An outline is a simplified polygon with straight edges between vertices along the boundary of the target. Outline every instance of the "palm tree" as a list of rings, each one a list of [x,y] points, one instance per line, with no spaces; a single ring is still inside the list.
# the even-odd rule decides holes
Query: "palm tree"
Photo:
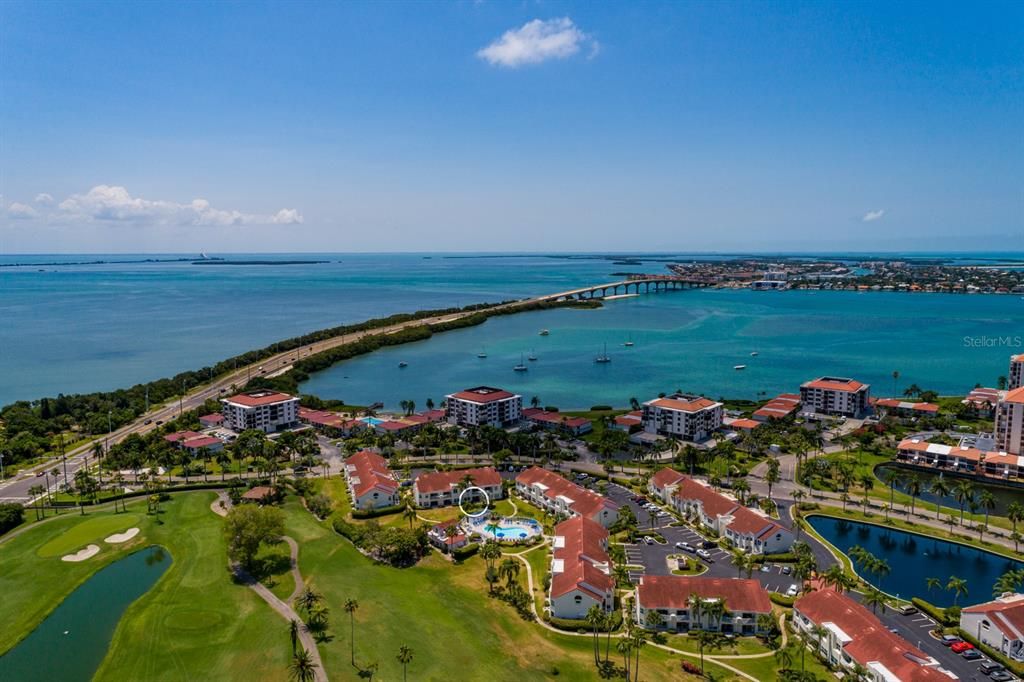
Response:
[[[768,499],[772,500],[772,489],[774,484],[780,481],[780,469],[779,460],[772,458],[768,460],[768,468],[764,478],[765,481],[768,485]]]
[[[910,514],[913,515],[917,497],[922,493],[922,482],[918,475],[913,474],[907,479],[906,488],[906,492],[911,498]]]
[[[344,609],[350,616],[350,623],[351,641],[350,639],[351,664],[355,667],[354,656],[354,614],[359,607],[358,601],[354,599],[347,599],[344,605]]]
[[[942,585],[940,579],[936,577],[927,577],[926,580],[926,588],[929,593],[934,589],[942,589]]]
[[[950,576],[949,580],[946,586],[946,590],[954,592],[954,607],[956,606],[959,597],[968,593],[968,585],[966,580],[955,576]]]
[[[517,578],[520,570],[520,562],[513,558],[508,558],[503,561],[499,569],[499,573],[506,581],[506,585],[507,589],[511,589]]]
[[[308,651],[304,648],[300,648],[300,650],[294,653],[289,668],[289,679],[298,682],[311,682],[315,679],[316,665],[313,661]]]
[[[604,614],[601,608],[595,604],[590,607],[586,613],[585,620],[592,628],[593,640],[593,652],[595,665],[598,665],[600,661],[599,646],[599,628],[602,624],[604,619]]]
[[[898,395],[897,383],[901,373],[897,370],[892,372],[892,375],[894,386],[893,396]]]
[[[960,525],[963,526],[964,511],[965,505],[969,502],[973,502],[973,487],[969,480],[959,480],[954,487],[954,496],[960,507]]]
[[[617,652],[623,656],[626,680],[630,678],[630,667],[632,647],[632,643],[629,638],[623,637],[618,640],[616,647]]]
[[[219,467],[221,468],[222,482],[226,480],[226,472],[229,467],[232,460],[231,453],[228,449],[222,449],[216,453],[215,460]]]
[[[698,631],[696,636],[698,641],[702,674],[704,671],[704,651],[706,647],[714,648],[721,640],[721,636],[717,633],[708,631],[702,629]]]
[[[877,588],[870,585],[864,594],[864,603],[872,607],[872,613],[875,613],[879,604],[885,613],[885,595]]]
[[[890,487],[890,508],[894,507],[894,495],[895,487],[902,483],[902,478],[898,471],[894,470],[888,470],[884,476],[884,482]]]
[[[634,682],[638,682],[639,678],[640,656],[640,651],[647,643],[647,637],[645,632],[641,629],[637,628],[633,633],[631,637],[631,643],[636,652],[636,661],[634,669]]]
[[[1024,520],[1024,505],[1017,502],[1013,502],[1007,506],[1007,518],[1011,521],[1013,534],[1016,534],[1017,530],[1017,522],[1023,520]]]
[[[996,508],[996,499],[993,493],[987,488],[983,488],[979,494],[978,501],[981,506],[985,511],[985,517],[984,524],[987,528],[989,524],[989,513]]]
[[[691,593],[688,598],[688,604],[690,612],[690,620],[691,626],[695,625],[700,630],[704,630],[702,619],[704,612],[704,604],[702,598],[696,593]]]
[[[403,681],[407,681],[407,666],[413,660],[414,652],[409,646],[403,644],[400,647],[398,654],[396,656],[396,660],[403,666]],[[432,401],[428,399],[428,408],[432,410]]]
[[[297,620],[291,618],[289,625],[289,633],[293,655],[296,652],[299,629],[299,624]]]
[[[950,486],[945,482],[944,478],[940,475],[932,483],[930,487],[930,492],[936,496],[936,520],[938,520],[942,505],[942,498],[946,496],[950,493]]]
[[[788,645],[779,649],[774,652],[774,658],[779,667],[779,671],[785,671],[790,669],[793,663],[793,656],[791,646]],[[703,658],[702,660],[702,671],[703,669]]]
[[[323,602],[323,596],[308,586],[295,598],[296,605],[308,615],[319,605]]]
[[[409,523],[410,530],[412,529],[414,521],[417,519],[417,512],[411,505],[407,504],[402,514],[404,519],[406,519]]]

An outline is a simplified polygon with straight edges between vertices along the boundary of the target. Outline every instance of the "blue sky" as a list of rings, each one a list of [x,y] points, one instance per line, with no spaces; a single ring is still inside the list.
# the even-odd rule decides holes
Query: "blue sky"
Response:
[[[1010,249],[1024,245],[1024,4],[912,3],[484,3],[0,3],[0,252],[173,251],[655,250]]]

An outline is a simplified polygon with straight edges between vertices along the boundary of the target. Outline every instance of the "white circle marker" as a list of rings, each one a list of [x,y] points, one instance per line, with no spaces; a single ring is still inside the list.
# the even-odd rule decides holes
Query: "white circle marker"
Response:
[[[476,486],[469,486],[462,490],[459,496],[458,505],[463,514],[471,518],[478,518],[489,512],[490,501],[489,496],[485,490]],[[472,490],[477,490],[482,493],[486,501],[482,510],[474,514],[468,513],[462,506],[464,494]]]

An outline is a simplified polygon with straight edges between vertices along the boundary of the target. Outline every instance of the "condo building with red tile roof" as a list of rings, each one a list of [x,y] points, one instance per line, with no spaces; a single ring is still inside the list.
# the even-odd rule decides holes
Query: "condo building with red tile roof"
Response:
[[[475,468],[438,472],[430,472],[419,474],[412,485],[415,504],[419,507],[427,508],[449,506],[458,504],[463,489],[467,487],[466,482],[467,476],[471,482],[470,489],[462,499],[466,502],[485,502],[484,496],[477,488],[484,490],[488,499],[492,502],[504,496],[502,481],[499,473],[492,467]]]
[[[1018,661],[1024,661],[1024,594],[1004,594],[992,601],[963,608],[960,617],[960,628],[977,639],[1008,657]]]
[[[237,432],[249,429],[257,429],[270,433],[296,426],[299,422],[298,417],[299,398],[271,390],[260,389],[238,394],[221,400],[225,424],[229,428]]]
[[[355,508],[363,510],[375,509],[399,505],[399,485],[389,467],[386,459],[374,452],[363,450],[346,459],[344,468],[348,489]]]
[[[583,619],[591,606],[598,606],[603,612],[609,612],[614,608],[615,584],[611,574],[611,563],[607,551],[609,533],[601,524],[581,516],[575,516],[555,526],[552,547],[550,602],[552,615],[557,618],[570,619]]]
[[[1009,391],[1001,398],[996,407],[995,422],[995,436],[996,446],[1000,450],[1019,455],[1024,454],[1024,386]]]
[[[449,423],[465,426],[479,426],[486,425],[502,428],[506,428],[518,425],[522,418],[522,396],[501,389],[484,386],[479,386],[448,395],[446,399],[446,412]]]
[[[939,662],[885,627],[882,622],[860,603],[830,588],[808,592],[794,603],[793,625],[808,636],[813,645],[817,646],[819,655],[832,665],[851,670],[858,665],[867,670],[870,682],[949,682],[949,677],[939,670]],[[826,634],[818,634],[819,626]]]
[[[1010,391],[1024,386],[1024,354],[1019,354],[1011,356],[1007,387]]]
[[[577,436],[592,432],[592,420],[580,417],[572,417],[555,412],[551,412],[538,408],[527,408],[522,411],[523,419],[544,429],[565,432]]]
[[[677,632],[687,632],[691,630],[706,630],[739,635],[754,635],[763,632],[758,623],[758,616],[772,613],[772,606],[767,592],[757,580],[684,576],[664,576],[644,575],[636,589],[635,610],[633,615],[639,625],[646,627],[648,613],[655,610],[661,617],[661,629]],[[708,603],[722,601],[728,613],[720,619],[712,617],[704,608]],[[695,594],[700,603],[700,608],[694,608],[695,604],[691,600]]]
[[[870,385],[848,378],[825,376],[802,384],[800,388],[800,399],[805,410],[827,415],[855,417],[861,416],[869,410]]]
[[[682,481],[686,479],[686,476],[669,467],[664,467],[648,480],[648,490],[650,494],[658,498],[664,503],[669,504],[673,495]]]
[[[773,554],[788,551],[794,540],[793,534],[785,527],[759,512],[742,505],[735,499],[720,493],[694,479],[686,478],[677,483],[670,502],[675,510],[681,515],[696,518],[703,525],[730,541],[738,549],[751,554]]]
[[[914,402],[885,398],[872,401],[876,411],[895,416],[905,418],[909,417],[936,416],[939,411],[939,405],[926,402]]]
[[[531,467],[518,475],[516,479],[516,492],[526,500],[557,515],[568,517],[579,515],[596,522],[606,528],[614,523],[618,516],[619,505],[608,498],[580,486],[555,473],[539,467]]]
[[[761,422],[765,422],[775,419],[782,419],[794,415],[799,409],[801,405],[800,395],[796,394],[781,394],[764,405],[753,413],[753,419]]]
[[[722,426],[724,413],[724,404],[702,397],[680,394],[675,394],[668,397],[651,400],[644,403],[642,412],[643,428],[645,432],[668,437],[675,437],[685,441],[698,442],[708,439],[714,431]]]

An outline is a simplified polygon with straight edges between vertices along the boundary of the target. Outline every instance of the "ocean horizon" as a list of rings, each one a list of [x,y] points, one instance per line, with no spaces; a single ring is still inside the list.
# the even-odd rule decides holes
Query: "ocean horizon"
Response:
[[[197,254],[7,254],[0,256],[0,295],[0,312],[7,323],[0,330],[0,404],[55,395],[114,389],[167,376],[310,331],[397,313],[519,298],[613,280],[626,271],[659,272],[672,260],[722,258],[740,253],[419,253],[391,254],[297,253],[207,253],[209,257],[274,261],[300,258],[329,261],[314,265],[191,265]],[[826,363],[812,359],[799,339],[844,319],[840,308],[850,305],[840,292],[816,292],[815,300],[837,301],[821,307],[804,302],[797,292],[782,292],[783,310],[773,310],[758,293],[747,302],[743,292],[705,291],[653,295],[607,302],[603,311],[552,311],[573,321],[554,345],[543,371],[530,369],[538,393],[567,400],[570,392],[611,399],[617,396],[574,370],[555,371],[555,358],[587,357],[599,351],[593,342],[559,349],[559,344],[579,333],[601,336],[589,320],[601,320],[610,346],[621,342],[619,333],[652,334],[651,344],[634,349],[651,364],[628,377],[617,374],[624,362],[611,363],[612,384],[630,380],[638,392],[679,388],[746,398],[836,365],[853,373],[866,361],[854,351],[863,327],[837,331],[828,343],[844,362]],[[937,329],[957,330],[957,334],[984,336],[986,330],[1024,330],[1021,298],[1014,296],[952,296],[940,306],[925,301],[934,295],[891,294],[895,298],[879,311],[876,297],[850,313],[856,320],[905,320],[909,331],[898,348],[922,348]],[[1001,374],[996,352],[964,354],[944,331],[927,367],[894,354],[888,363],[910,376],[921,376],[930,387],[967,388]],[[774,357],[774,366],[794,365],[786,372],[731,374],[703,376],[675,360],[683,350],[698,359],[718,349],[731,358],[740,352],[744,335],[758,340],[765,334],[777,334],[777,349],[792,348],[799,358]],[[530,352],[527,342],[544,313],[526,313],[463,331],[439,335],[422,345],[448,354],[463,340],[471,346],[500,328],[511,356]],[[315,377],[307,387],[353,402],[379,394],[386,404],[400,398],[366,384],[332,385],[332,376],[358,376],[365,363],[390,362],[393,351],[414,356],[412,346],[354,360]],[[447,379],[423,377],[410,398],[422,401],[483,377],[510,385],[514,380],[453,360],[445,365]],[[967,265],[1002,260],[1024,260],[1024,252],[886,253],[885,257],[940,259]],[[789,253],[748,255],[867,258],[869,254]],[[727,318],[737,320],[735,327],[708,322]],[[584,333],[576,331],[576,320],[587,320]],[[786,332],[765,331],[786,321]],[[696,347],[686,333],[700,334]],[[617,257],[629,255],[630,263],[616,263]],[[415,370],[403,376],[403,382],[413,381]],[[108,260],[81,266],[71,262]],[[127,262],[151,258],[164,262]]]

